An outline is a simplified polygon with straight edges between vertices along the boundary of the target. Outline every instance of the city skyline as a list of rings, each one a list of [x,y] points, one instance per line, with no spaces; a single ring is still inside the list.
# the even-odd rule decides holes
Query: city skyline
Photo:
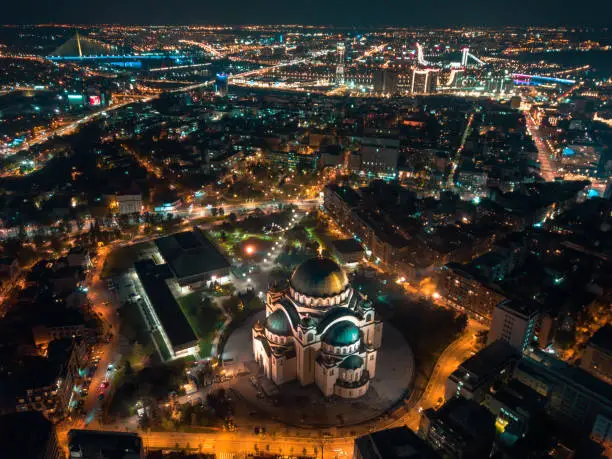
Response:
[[[27,2],[31,15],[51,20],[66,13],[77,20],[149,21],[147,25],[95,24],[0,26],[0,438],[1,459],[64,459],[68,456],[160,459],[400,459],[409,450],[422,459],[557,457],[612,458],[612,35],[607,27],[388,27],[412,9],[410,21],[513,18],[550,20],[570,12],[576,22],[588,8],[547,2],[533,6],[438,3],[401,6],[392,1],[367,9],[365,1],[346,5],[260,3],[254,5],[186,2],[110,4],[65,2],[54,12]],[[317,21],[358,24],[364,18],[381,26],[226,25],[248,15],[249,19]],[[151,25],[157,18],[196,21],[203,8],[215,25]]]

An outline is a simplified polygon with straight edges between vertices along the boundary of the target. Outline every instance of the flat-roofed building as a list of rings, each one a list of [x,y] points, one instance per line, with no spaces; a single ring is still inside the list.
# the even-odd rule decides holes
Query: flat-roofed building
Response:
[[[496,305],[506,299],[503,293],[493,284],[488,283],[486,279],[469,264],[465,265],[453,262],[445,265],[442,270],[440,277],[441,293],[452,306],[459,310],[486,322],[491,320],[493,311]]]
[[[179,358],[198,352],[198,338],[189,323],[168,285],[167,281],[173,277],[168,265],[157,265],[151,260],[136,261],[134,266],[140,286],[142,300],[141,309],[148,325],[154,336],[161,338],[169,353],[171,358]],[[157,346],[161,345],[156,340]],[[163,358],[163,352],[160,348],[161,353]]]
[[[167,264],[178,284],[183,287],[187,286],[196,287],[208,282],[214,281],[223,283],[224,279],[229,279],[230,271],[230,263],[217,247],[210,241],[202,231],[196,228],[196,229],[160,238],[155,241],[162,262]]]
[[[496,418],[496,428],[499,440],[503,445],[511,446],[525,436],[532,426],[533,419],[544,410],[545,402],[545,398],[530,388],[515,380],[510,381],[510,382],[494,392],[486,394],[485,398],[481,404],[487,408]]]
[[[320,157],[318,153],[309,154],[296,152],[276,151],[269,151],[264,156],[274,165],[291,169],[300,170],[309,170],[311,171],[316,170],[318,162]]]
[[[138,434],[125,432],[112,431],[80,430],[74,429],[69,431],[68,436],[68,445],[70,453],[70,458],[96,459],[101,458],[126,459],[144,459],[145,455],[144,450],[144,445],[142,439]]]
[[[489,344],[497,340],[502,340],[508,342],[522,353],[532,341],[534,337],[539,314],[539,310],[536,305],[522,301],[510,300],[505,300],[498,304],[493,311],[491,326],[487,339],[487,343]]]
[[[444,458],[471,459],[479,459],[489,457],[491,452],[495,435],[495,417],[490,411],[473,400],[469,400],[462,398],[454,398],[445,404],[437,411],[431,408],[424,411],[419,426],[418,433],[420,437],[424,439]]]
[[[20,413],[13,413],[0,416],[0,456],[4,459],[61,459],[65,457],[59,442],[54,425],[41,412],[24,412]]]
[[[372,433],[355,439],[354,448],[353,459],[398,459],[402,458],[419,459],[437,459],[441,458],[428,443],[419,437],[411,430],[404,426],[384,430]]]
[[[513,369],[520,357],[520,353],[510,344],[501,340],[492,343],[462,363],[449,377],[446,382],[445,395],[446,400],[459,396],[469,399],[473,399],[479,402],[482,401],[495,382],[508,379],[512,375]]]
[[[583,354],[580,366],[586,371],[612,385],[612,325],[608,324],[598,330],[588,342]]]
[[[612,419],[612,386],[578,367],[572,366],[539,349],[528,349],[516,367],[514,374],[514,378],[548,398],[547,411],[557,421],[570,427],[587,433],[591,433],[599,420]]]
[[[335,240],[331,242],[334,253],[343,264],[351,264],[360,262],[364,255],[364,250],[361,244],[351,237],[350,239]]]

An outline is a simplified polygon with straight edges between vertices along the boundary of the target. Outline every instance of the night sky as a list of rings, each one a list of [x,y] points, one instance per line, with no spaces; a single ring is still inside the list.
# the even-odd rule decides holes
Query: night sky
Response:
[[[229,23],[265,24],[278,23],[326,24],[342,26],[395,25],[415,26],[458,25],[534,25],[538,24],[609,25],[612,14],[612,0],[445,0],[269,0],[236,0],[230,1],[188,0],[6,0],[0,7],[0,24],[62,22],[83,23],[163,24],[178,23]]]

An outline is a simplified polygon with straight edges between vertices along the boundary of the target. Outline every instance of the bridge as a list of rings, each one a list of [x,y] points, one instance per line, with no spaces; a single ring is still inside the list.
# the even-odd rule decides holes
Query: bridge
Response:
[[[83,61],[87,62],[102,61],[110,62],[111,65],[130,67],[138,67],[137,63],[143,60],[160,60],[170,58],[177,62],[188,57],[182,54],[171,54],[164,52],[136,53],[122,53],[114,52],[117,48],[94,39],[82,36],[77,32],[75,35],[60,46],[50,55],[45,58],[50,61]]]
[[[97,40],[86,37],[82,37],[77,31],[75,35],[58,47],[48,58],[51,60],[66,60],[72,58],[86,58],[92,56],[107,55],[111,54],[113,47]]]
[[[451,67],[455,68],[458,67],[466,67],[470,64],[470,60],[475,62],[478,66],[482,66],[486,64],[486,63],[471,53],[468,47],[462,48],[461,62],[455,62],[451,63]],[[435,63],[426,60],[424,56],[423,46],[419,43],[416,44],[417,50],[417,60],[419,64],[423,66],[436,65]]]
[[[550,83],[561,84],[567,84],[571,85],[576,83],[576,80],[559,78],[553,77],[536,75],[520,74],[512,74],[512,77],[515,84],[520,85],[526,85],[537,86]]]

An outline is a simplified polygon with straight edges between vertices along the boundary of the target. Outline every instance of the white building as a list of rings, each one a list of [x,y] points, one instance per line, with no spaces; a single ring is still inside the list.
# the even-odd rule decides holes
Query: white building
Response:
[[[502,340],[507,342],[522,353],[533,340],[535,333],[538,316],[537,309],[531,305],[511,300],[505,300],[498,304],[493,310],[491,326],[487,339],[487,345],[497,340]]]
[[[303,385],[316,383],[325,396],[336,395],[345,398],[356,398],[365,394],[375,373],[377,353],[382,340],[382,323],[376,319],[372,303],[351,287],[345,272],[333,260],[325,258],[312,258],[297,267],[291,277],[288,288],[284,290],[271,289],[267,294],[266,318],[263,324],[259,322],[253,327],[253,352],[265,375],[278,385],[297,379]]]
[[[117,212],[119,215],[123,215],[140,214],[142,210],[142,194],[118,194],[115,199],[117,207]]]

